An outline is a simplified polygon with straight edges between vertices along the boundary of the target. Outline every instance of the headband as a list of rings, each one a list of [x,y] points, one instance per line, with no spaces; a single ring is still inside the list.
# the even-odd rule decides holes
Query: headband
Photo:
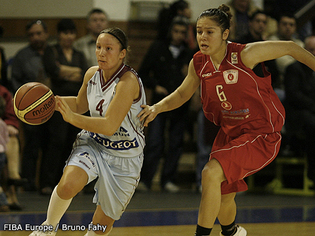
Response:
[[[113,33],[109,31],[104,33],[107,33],[115,37],[121,44],[123,49],[126,49],[126,45],[122,42],[120,38]]]

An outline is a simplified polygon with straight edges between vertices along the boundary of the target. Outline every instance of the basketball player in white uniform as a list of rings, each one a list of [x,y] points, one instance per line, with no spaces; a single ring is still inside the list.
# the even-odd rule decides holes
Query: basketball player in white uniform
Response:
[[[84,186],[98,177],[95,187],[96,192],[93,200],[97,205],[92,221],[85,236],[98,235],[109,235],[115,220],[119,219],[126,208],[138,184],[143,160],[143,149],[145,145],[143,130],[143,125],[137,116],[142,109],[139,105],[146,104],[144,89],[141,81],[136,72],[123,62],[127,52],[127,39],[123,31],[117,28],[111,28],[101,31],[96,43],[96,55],[99,66],[90,68],[87,72],[82,86],[77,97],[62,97],[56,96],[56,108],[62,115],[64,120],[82,129],[78,136],[59,183],[53,191],[48,208],[46,221],[41,225],[48,225],[49,230],[34,231],[30,236],[49,235],[55,235],[58,228],[58,223],[70,204],[73,197],[82,190]],[[89,110],[92,117],[82,115]]]

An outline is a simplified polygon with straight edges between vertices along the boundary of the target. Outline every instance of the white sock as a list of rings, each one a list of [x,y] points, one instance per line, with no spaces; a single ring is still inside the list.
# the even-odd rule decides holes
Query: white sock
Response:
[[[47,212],[47,218],[45,223],[49,225],[53,225],[54,229],[68,208],[72,200],[72,198],[67,200],[62,199],[58,196],[57,191],[57,185],[54,189],[51,196]]]

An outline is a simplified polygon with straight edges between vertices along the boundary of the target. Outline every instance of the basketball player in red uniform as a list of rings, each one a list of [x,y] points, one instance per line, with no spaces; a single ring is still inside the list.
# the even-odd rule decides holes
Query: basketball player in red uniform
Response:
[[[284,123],[285,115],[284,108],[272,88],[270,74],[264,69],[265,77],[259,77],[251,70],[259,63],[286,55],[291,56],[315,70],[315,57],[292,41],[268,41],[251,43],[246,45],[238,44],[227,41],[229,34],[230,20],[232,16],[227,6],[223,4],[219,8],[209,9],[201,13],[197,20],[197,39],[200,51],[196,53],[190,63],[188,74],[182,84],[171,94],[159,102],[151,106],[143,105],[143,110],[138,114],[147,126],[159,113],[172,110],[180,106],[190,99],[200,85],[202,103],[205,116],[217,125],[221,127],[214,142],[210,158],[202,173],[202,194],[196,232],[195,236],[210,235],[215,220],[217,217],[222,227],[221,235],[247,236],[247,232],[243,227],[235,225],[236,207],[234,199],[237,192],[248,190],[243,178],[248,176],[258,171],[270,163],[276,156],[280,148],[281,136],[280,132]]]

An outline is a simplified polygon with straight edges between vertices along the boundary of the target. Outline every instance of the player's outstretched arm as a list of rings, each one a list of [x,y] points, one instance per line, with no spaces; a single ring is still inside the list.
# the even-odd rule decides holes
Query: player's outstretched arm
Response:
[[[309,52],[292,41],[263,41],[261,42],[256,42],[247,44],[243,51],[241,53],[242,62],[249,68],[254,68],[258,63],[278,58],[287,55],[289,55],[314,70],[315,70],[315,57]]]
[[[187,76],[179,87],[172,93],[163,99],[159,102],[151,106],[146,105],[142,105],[143,110],[137,115],[140,117],[140,121],[144,121],[144,126],[148,126],[148,123],[155,119],[156,116],[160,113],[168,111],[173,110],[179,107],[189,100],[193,95],[199,86],[200,82],[199,78],[196,73],[194,68],[193,59],[192,59],[189,65],[188,72]]]

